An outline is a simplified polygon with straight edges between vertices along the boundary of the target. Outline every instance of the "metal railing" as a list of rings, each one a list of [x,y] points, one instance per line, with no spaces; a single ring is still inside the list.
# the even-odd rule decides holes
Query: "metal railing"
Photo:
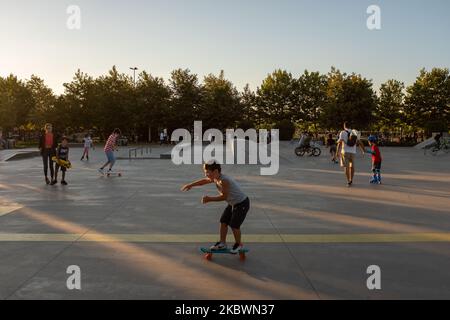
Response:
[[[147,154],[151,153],[151,147],[149,146],[142,146],[138,147],[129,149],[129,159],[133,158],[132,157],[133,152],[134,154],[134,158],[137,158],[138,152],[140,151],[142,158],[144,155],[144,151],[145,149],[145,154]]]

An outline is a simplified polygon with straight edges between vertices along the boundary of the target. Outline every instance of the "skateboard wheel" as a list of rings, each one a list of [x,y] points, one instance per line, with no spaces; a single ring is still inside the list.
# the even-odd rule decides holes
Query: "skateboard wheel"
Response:
[[[205,259],[210,261],[211,259],[212,261],[212,254],[210,253],[206,253],[204,257],[205,257]]]
[[[240,260],[243,261],[246,259],[246,256],[244,252],[240,252],[242,253],[239,253]]]
[[[117,175],[120,177],[123,175],[120,173]]]

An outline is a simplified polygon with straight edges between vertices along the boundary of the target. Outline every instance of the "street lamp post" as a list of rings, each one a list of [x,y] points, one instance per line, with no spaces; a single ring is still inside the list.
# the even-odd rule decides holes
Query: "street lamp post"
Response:
[[[134,82],[134,86],[136,86],[135,77],[136,70],[138,70],[138,68],[136,67],[130,67],[131,70],[133,70],[133,76]]]
[[[131,70],[133,70],[133,77],[134,87],[136,90],[136,83],[135,74],[138,69],[137,67],[130,67]],[[135,142],[137,143],[138,142],[137,139],[137,137]],[[135,127],[135,132],[136,130],[136,125]]]

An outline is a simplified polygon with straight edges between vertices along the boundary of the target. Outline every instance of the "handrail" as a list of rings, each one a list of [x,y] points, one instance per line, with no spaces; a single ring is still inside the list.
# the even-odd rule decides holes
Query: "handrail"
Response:
[[[141,146],[134,148],[130,148],[129,151],[129,159],[131,159],[132,152],[134,152],[134,158],[137,158],[137,154],[140,149],[141,153],[141,156],[145,155],[144,154],[144,148],[146,154],[151,153],[151,147],[147,146]]]

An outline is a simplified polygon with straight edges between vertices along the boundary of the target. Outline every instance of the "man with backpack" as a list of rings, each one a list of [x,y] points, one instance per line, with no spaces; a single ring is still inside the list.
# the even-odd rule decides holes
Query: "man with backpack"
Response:
[[[358,145],[363,155],[365,152],[364,146],[359,139],[359,134],[356,130],[350,129],[346,122],[344,122],[344,130],[340,132],[337,147],[337,156],[340,160],[341,167],[345,168],[344,169],[347,180],[347,186],[351,188],[355,171],[354,160],[357,151],[356,150],[357,145]]]

